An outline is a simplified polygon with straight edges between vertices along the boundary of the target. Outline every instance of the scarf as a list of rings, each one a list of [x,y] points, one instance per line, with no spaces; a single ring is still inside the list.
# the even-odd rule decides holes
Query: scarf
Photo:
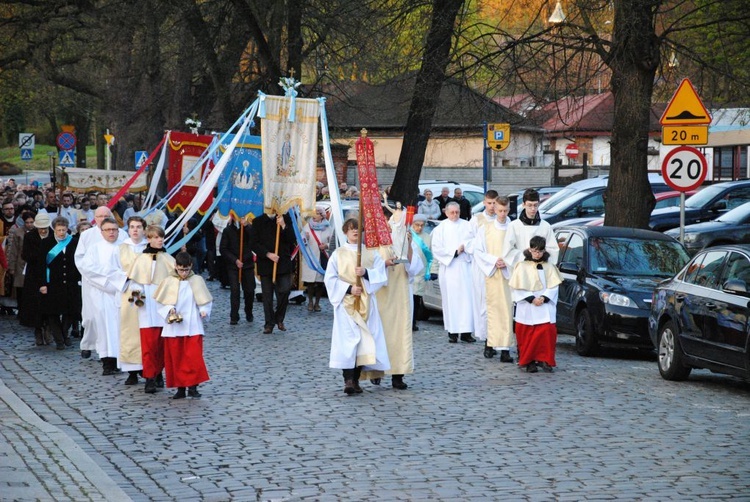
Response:
[[[430,271],[433,259],[433,255],[431,251],[422,238],[412,229],[413,242],[416,242],[425,257],[426,263],[425,267],[424,280],[429,281],[431,277]]]
[[[50,271],[49,266],[51,262],[55,259],[72,240],[72,236],[67,234],[67,237],[61,241],[58,241],[56,245],[49,251],[46,257],[46,278],[48,284],[50,280]]]
[[[538,211],[533,219],[530,219],[526,214],[524,208],[520,214],[518,218],[524,225],[537,226],[541,223],[541,219]]]

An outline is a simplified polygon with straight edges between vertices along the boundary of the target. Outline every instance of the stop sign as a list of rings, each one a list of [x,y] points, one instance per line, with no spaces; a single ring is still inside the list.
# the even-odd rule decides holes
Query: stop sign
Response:
[[[575,143],[571,143],[566,146],[565,151],[566,156],[573,158],[575,158],[578,156],[579,152],[577,145]]]

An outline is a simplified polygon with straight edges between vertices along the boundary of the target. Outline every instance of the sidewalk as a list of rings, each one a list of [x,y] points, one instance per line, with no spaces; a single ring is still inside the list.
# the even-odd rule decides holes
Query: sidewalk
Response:
[[[58,428],[45,422],[0,380],[0,436],[3,440],[0,444],[0,493],[3,500],[25,501],[29,500],[124,501],[131,500],[95,462],[76,444]]]

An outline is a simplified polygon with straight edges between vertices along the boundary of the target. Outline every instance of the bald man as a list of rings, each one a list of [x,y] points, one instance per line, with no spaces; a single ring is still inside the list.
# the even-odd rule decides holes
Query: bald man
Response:
[[[95,210],[94,215],[95,226],[82,233],[74,256],[76,265],[82,275],[82,310],[81,315],[83,331],[83,336],[80,343],[82,358],[90,358],[92,350],[96,350],[96,342],[95,333],[86,328],[91,325],[99,299],[99,292],[92,285],[86,274],[83,260],[87,253],[98,243],[104,240],[102,233],[98,227],[105,218],[112,218],[112,211],[105,206],[100,206]],[[116,244],[120,243],[128,237],[125,231],[119,229]]]

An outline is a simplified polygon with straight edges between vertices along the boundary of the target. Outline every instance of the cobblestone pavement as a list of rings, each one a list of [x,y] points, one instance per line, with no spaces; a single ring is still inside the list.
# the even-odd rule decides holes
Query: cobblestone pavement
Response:
[[[687,383],[671,383],[660,379],[653,354],[630,353],[583,359],[575,354],[572,337],[560,336],[557,372],[526,374],[514,366],[483,358],[479,344],[449,344],[439,321],[423,322],[415,337],[416,374],[405,377],[409,390],[395,391],[386,378],[379,388],[366,383],[363,395],[345,397],[341,373],[327,368],[332,313],[327,303],[321,313],[308,313],[304,306],[290,305],[285,331],[262,336],[262,305],[255,303],[255,323],[228,324],[228,292],[209,282],[217,300],[204,345],[211,381],[201,387],[202,399],[170,400],[171,390],[145,395],[143,385],[124,387],[125,375],[102,376],[99,362],[81,359],[78,350],[34,346],[32,331],[20,327],[13,317],[0,317],[0,433],[5,440],[0,448],[0,500],[128,500],[140,501],[231,500],[655,500],[750,499],[750,385],[733,378],[697,370]]]

